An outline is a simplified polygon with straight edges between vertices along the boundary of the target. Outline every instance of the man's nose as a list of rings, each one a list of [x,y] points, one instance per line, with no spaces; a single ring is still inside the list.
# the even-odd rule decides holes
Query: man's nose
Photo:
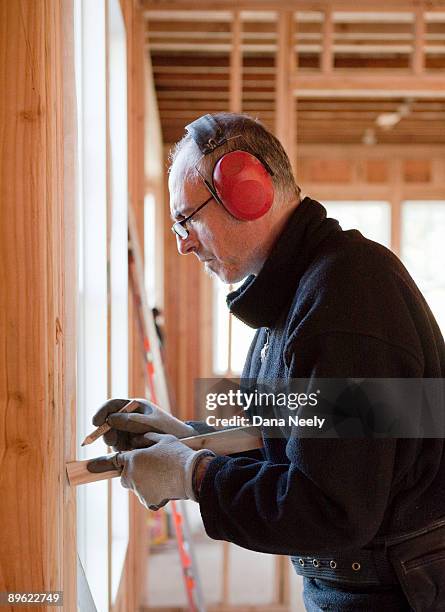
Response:
[[[185,240],[177,236],[177,247],[178,251],[181,255],[185,255],[196,251],[198,246],[198,241],[196,236],[192,230],[188,229],[188,236]]]

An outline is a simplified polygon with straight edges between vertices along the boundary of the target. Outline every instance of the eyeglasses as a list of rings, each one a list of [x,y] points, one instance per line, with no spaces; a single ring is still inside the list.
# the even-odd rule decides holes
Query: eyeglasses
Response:
[[[195,211],[185,218],[181,220],[174,223],[171,228],[172,232],[174,233],[183,240],[187,239],[189,235],[189,231],[186,227],[186,223],[198,212],[214,198],[212,194],[207,200],[196,208]]]

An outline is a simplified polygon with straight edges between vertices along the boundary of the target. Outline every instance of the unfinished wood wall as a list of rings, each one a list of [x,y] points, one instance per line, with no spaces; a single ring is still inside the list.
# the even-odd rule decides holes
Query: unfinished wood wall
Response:
[[[128,111],[128,184],[130,201],[137,223],[141,248],[143,243],[145,179],[144,174],[144,123],[145,117],[144,70],[144,25],[142,11],[138,0],[120,0],[126,28],[127,40]],[[135,495],[130,494],[129,505],[129,542],[124,567],[118,592],[113,608],[114,612],[126,612],[130,610],[137,610],[142,600],[146,581],[147,557],[147,510],[141,506]],[[145,397],[143,362],[141,355],[140,334],[136,321],[135,304],[130,290],[129,295],[129,356],[130,360],[129,375],[129,397]]]
[[[74,459],[76,398],[75,357],[76,285],[74,173],[75,132],[72,8],[72,0],[43,0],[36,2],[0,2],[0,122],[1,128],[0,199],[2,206],[0,233],[1,254],[0,353],[1,448],[0,463],[1,530],[0,535],[0,591],[29,591],[63,590],[65,610],[76,610],[76,582],[75,493],[68,485],[65,473],[65,461]]]

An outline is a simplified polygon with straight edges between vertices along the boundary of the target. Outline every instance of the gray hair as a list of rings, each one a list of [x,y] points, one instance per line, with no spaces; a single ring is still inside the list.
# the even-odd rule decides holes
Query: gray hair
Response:
[[[172,184],[177,177],[181,177],[181,182],[185,180],[195,182],[202,180],[200,173],[209,180],[216,162],[225,154],[234,150],[244,150],[256,155],[265,161],[274,173],[272,179],[275,191],[275,204],[285,205],[287,203],[294,203],[300,199],[300,189],[295,181],[289,159],[280,141],[258,121],[247,115],[231,113],[217,113],[212,115],[223,128],[227,142],[203,157],[199,147],[188,132],[174,147],[169,156],[170,166],[169,171]],[[199,172],[195,168],[199,164]]]

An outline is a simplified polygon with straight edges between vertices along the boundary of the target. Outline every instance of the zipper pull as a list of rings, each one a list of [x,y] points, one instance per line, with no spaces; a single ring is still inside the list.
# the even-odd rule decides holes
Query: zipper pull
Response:
[[[260,353],[261,359],[261,363],[264,363],[269,347],[270,329],[266,327],[266,339]]]

